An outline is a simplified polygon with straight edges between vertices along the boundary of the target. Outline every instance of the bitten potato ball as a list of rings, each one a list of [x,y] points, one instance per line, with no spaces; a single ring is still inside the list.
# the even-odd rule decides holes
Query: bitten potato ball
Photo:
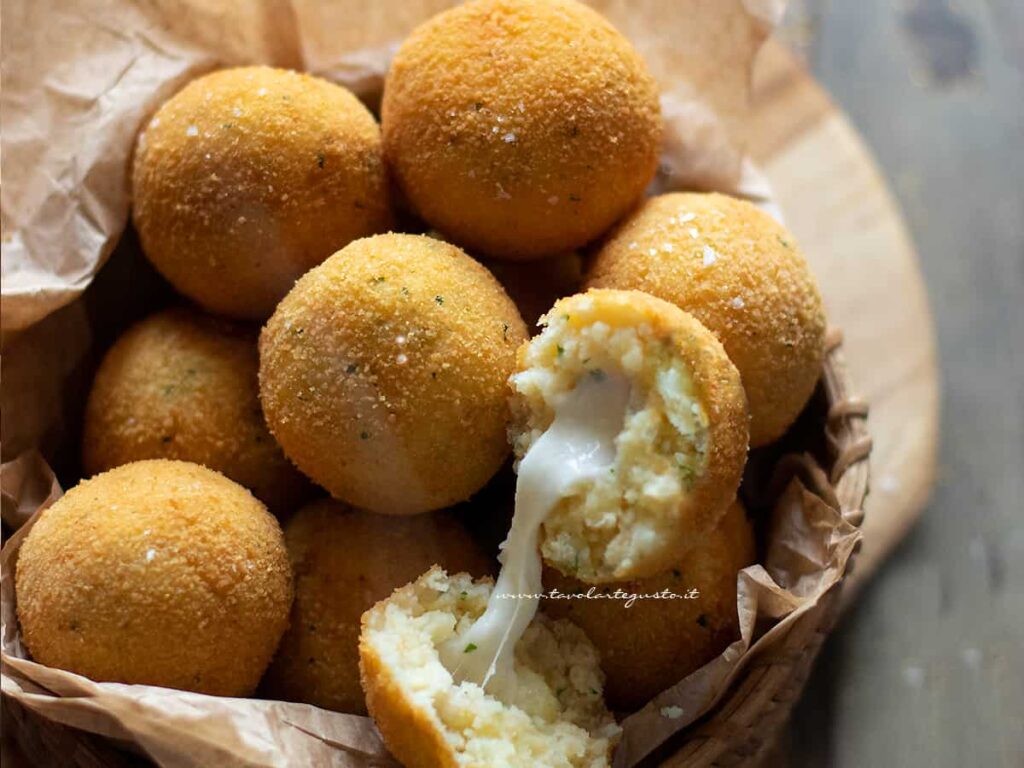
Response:
[[[662,298],[693,314],[717,336],[742,377],[751,412],[751,446],[770,444],[787,430],[811,396],[822,369],[826,324],[823,306],[816,282],[792,235],[770,216],[749,202],[718,194],[676,193],[650,198],[618,227],[599,250],[587,275],[587,287],[634,289]]]
[[[736,497],[748,449],[748,411],[739,375],[715,337],[691,315],[664,301],[636,291],[593,290],[558,301],[544,319],[545,329],[520,349],[516,373],[512,376],[514,424],[511,431],[517,458],[526,456],[564,416],[577,410],[574,399],[583,395],[596,399],[581,414],[593,426],[599,414],[606,424],[597,442],[588,438],[572,451],[585,459],[607,453],[607,466],[572,483],[541,524],[540,545],[544,560],[563,573],[593,584],[650,576],[672,566],[686,549],[695,545],[716,525]],[[559,431],[572,437],[588,424],[562,425]]]
[[[299,276],[353,239],[386,230],[392,222],[379,128],[369,112],[347,89],[308,75],[263,66],[221,70],[193,81],[160,108],[139,136],[133,167],[133,217],[145,254],[175,288],[210,311],[240,318],[265,319]]]
[[[603,676],[593,647],[580,629],[566,621],[554,621],[538,614],[516,645],[509,683],[499,693],[471,682],[457,683],[442,661],[439,645],[460,639],[484,611],[493,587],[489,580],[475,582],[465,572],[449,576],[436,566],[413,583],[403,587],[364,614],[360,639],[360,668],[369,712],[376,723],[390,752],[408,768],[474,768],[478,766],[596,768],[610,765],[611,753],[621,733],[602,698]],[[463,652],[472,654],[476,650],[470,643]]]
[[[91,475],[138,460],[162,458],[192,461],[216,470],[244,486],[275,511],[283,511],[307,494],[309,482],[290,464],[265,425],[258,398],[257,328],[224,320],[185,308],[173,308],[150,316],[129,329],[107,353],[94,380],[86,408],[82,454],[85,473]]]
[[[647,579],[613,583],[595,588],[550,568],[545,574],[545,587],[581,597],[546,600],[543,607],[550,616],[568,619],[581,628],[597,649],[606,678],[606,696],[612,709],[634,710],[643,706],[657,694],[718,656],[730,643],[739,638],[737,607],[737,572],[755,561],[756,553],[752,529],[738,501],[732,505],[719,525],[670,569]],[[648,596],[671,593],[679,598],[652,598]],[[627,607],[630,594],[640,596]],[[698,596],[686,599],[693,589]]]
[[[604,17],[574,0],[475,0],[437,15],[412,32],[397,53],[386,79],[382,107],[382,126],[386,156],[403,191],[421,217],[475,254],[506,259],[534,258],[574,250],[601,234],[633,205],[655,173],[662,133],[658,88],[635,49]]]
[[[414,580],[435,565],[480,576],[492,573],[496,563],[485,555],[464,528],[447,512],[405,517],[386,516],[354,510],[339,502],[322,499],[303,508],[286,525],[285,537],[295,577],[295,597],[290,624],[263,684],[273,698],[304,702],[334,710],[356,714],[366,713],[364,696],[359,680],[358,647],[361,614],[396,589]]]
[[[508,417],[507,380],[515,364],[515,349],[526,337],[525,327],[514,304],[487,270],[453,245],[425,236],[390,234],[355,241],[299,280],[263,330],[260,342],[260,394],[268,425],[288,455],[302,471],[338,498],[362,509],[389,514],[412,514],[445,507],[468,498],[489,480],[508,454],[506,431]]]
[[[17,612],[25,642],[35,661],[102,681],[155,685],[223,696],[244,696],[253,693],[287,624],[292,597],[292,581],[283,536],[275,518],[248,491],[211,469],[180,461],[148,460],[125,465],[80,483],[41,515],[21,546],[16,569]]]

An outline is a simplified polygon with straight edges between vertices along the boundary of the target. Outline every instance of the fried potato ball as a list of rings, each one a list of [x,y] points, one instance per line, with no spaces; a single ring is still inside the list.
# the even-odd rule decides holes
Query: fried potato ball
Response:
[[[608,584],[598,589],[549,568],[545,573],[545,587],[573,597],[543,601],[546,612],[553,617],[568,619],[581,628],[597,649],[606,678],[606,698],[613,709],[634,710],[643,706],[657,694],[718,656],[730,643],[739,638],[737,607],[737,572],[756,561],[753,531],[739,502],[734,503],[719,524],[669,570],[649,578]],[[680,597],[660,599],[649,596],[670,593]],[[627,602],[632,595],[638,596],[634,603]]]
[[[474,582],[468,574],[448,575],[436,566],[416,581],[400,589],[363,615],[359,649],[361,674],[368,707],[390,752],[409,768],[472,766],[591,768],[607,767],[620,731],[601,699],[603,678],[594,649],[583,633],[569,622],[536,617],[515,648],[513,683],[497,695],[471,682],[456,683],[442,661],[437,646],[463,634],[484,611],[492,588],[490,581]],[[468,644],[464,653],[475,651]]]
[[[138,460],[162,458],[190,461],[210,467],[246,487],[274,511],[289,509],[309,493],[309,483],[288,461],[266,427],[258,399],[258,366],[257,329],[183,308],[173,308],[145,318],[122,335],[106,355],[95,377],[86,407],[82,453],[85,473],[91,475]]]
[[[358,641],[362,614],[397,588],[415,580],[434,565],[482,576],[494,572],[495,562],[484,554],[466,530],[447,512],[405,517],[386,516],[354,510],[339,502],[327,499],[311,503],[296,514],[286,525],[285,538],[295,577],[295,594],[291,622],[263,684],[272,698],[304,702],[347,713],[366,714],[365,701],[359,678]]]
[[[412,514],[445,507],[466,499],[485,484],[507,457],[508,377],[514,367],[516,347],[526,338],[525,327],[513,303],[488,271],[456,247],[430,237],[390,234],[355,241],[299,280],[264,328],[260,342],[260,395],[269,427],[295,465],[337,498],[362,509],[391,514]]]
[[[17,612],[26,645],[36,661],[102,681],[155,685],[217,695],[242,696],[251,694],[268,664],[286,626],[292,598],[292,580],[282,533],[275,518],[245,489],[209,468],[180,461],[148,460],[122,466],[81,482],[42,514],[22,544],[16,567]]]
[[[212,312],[243,318],[265,319],[299,276],[353,239],[387,230],[392,221],[379,127],[367,109],[345,88],[308,75],[266,67],[245,67],[218,71],[195,80],[164,104],[144,129],[138,139],[132,174],[134,220],[145,254],[176,289]]]
[[[748,449],[748,411],[739,375],[715,337],[691,315],[664,301],[636,291],[593,290],[558,301],[544,319],[545,329],[519,350],[517,372],[512,376],[515,454],[521,458],[536,445],[582,388],[621,392],[619,412],[613,415],[606,406],[583,409],[588,418],[595,409],[613,422],[613,429],[596,448],[587,441],[573,452],[590,457],[595,449],[609,456],[607,469],[583,476],[566,489],[540,526],[541,552],[546,562],[562,572],[592,584],[650,576],[670,567],[718,523],[736,496]],[[579,430],[562,426],[570,436]]]
[[[625,213],[641,194],[656,170],[662,129],[657,85],[632,45],[602,16],[574,0],[475,0],[437,15],[412,32],[397,53],[386,79],[382,107],[382,127],[386,157],[411,204],[426,221],[472,252],[496,258],[528,259],[570,251],[597,237]]]
[[[613,232],[598,252],[587,275],[587,287],[637,289],[666,300],[693,314],[717,336],[741,375],[751,410],[751,446],[758,447],[776,440],[792,424],[812,394],[822,368],[826,323],[823,305],[816,282],[792,235],[770,216],[749,202],[718,194],[674,193],[649,199]]]

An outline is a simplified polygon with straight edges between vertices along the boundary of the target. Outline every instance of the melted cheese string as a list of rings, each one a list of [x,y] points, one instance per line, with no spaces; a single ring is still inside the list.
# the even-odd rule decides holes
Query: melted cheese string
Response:
[[[516,490],[515,510],[509,534],[502,546],[502,568],[486,610],[465,634],[447,641],[440,649],[442,661],[458,682],[469,681],[494,690],[507,690],[513,684],[512,665],[514,648],[537,611],[542,585],[542,563],[539,551],[539,529],[544,520],[562,498],[570,494],[581,482],[611,468],[616,456],[615,438],[622,430],[630,394],[630,383],[619,374],[598,377],[587,376],[555,402],[555,417],[551,425],[536,441],[520,462]]]

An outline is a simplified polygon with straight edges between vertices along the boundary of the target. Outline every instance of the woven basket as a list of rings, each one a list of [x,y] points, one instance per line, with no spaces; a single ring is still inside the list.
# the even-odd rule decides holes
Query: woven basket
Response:
[[[768,753],[804,686],[822,644],[834,626],[839,604],[841,580],[820,599],[817,605],[799,617],[785,637],[752,660],[717,708],[646,762],[679,768],[754,764]],[[833,328],[828,335],[826,359],[819,390],[793,435],[787,436],[787,448],[797,448],[778,461],[776,472],[785,475],[799,474],[807,486],[840,512],[847,521],[858,527],[863,519],[863,504],[868,491],[870,439],[866,426],[867,405],[850,394],[850,383],[841,349],[841,334]],[[83,767],[145,765],[144,759],[127,753],[102,738],[47,721],[4,698],[5,742],[12,736],[33,765]],[[811,451],[823,443],[827,472],[799,451]],[[21,768],[15,753],[5,750],[5,768]]]

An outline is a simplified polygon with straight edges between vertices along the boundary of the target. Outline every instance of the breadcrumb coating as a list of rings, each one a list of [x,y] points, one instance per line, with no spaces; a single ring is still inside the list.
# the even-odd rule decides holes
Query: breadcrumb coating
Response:
[[[491,768],[600,768],[608,765],[620,732],[602,699],[603,680],[595,651],[583,633],[569,622],[536,617],[515,648],[513,689],[496,696],[469,681],[457,684],[442,663],[437,647],[454,636],[462,635],[483,612],[493,587],[489,580],[475,582],[465,573],[450,576],[436,567],[363,614],[360,642],[360,667],[369,710],[390,752],[408,768],[467,768],[487,765]]]
[[[326,499],[311,503],[297,513],[286,525],[285,538],[295,577],[295,597],[290,624],[263,683],[267,694],[276,699],[305,702],[336,711],[365,715],[366,709],[358,668],[358,643],[361,615],[379,601],[436,565],[450,571],[466,571],[478,577],[493,573],[496,566],[452,514],[441,512],[405,517],[386,516],[355,510],[337,501]]]
[[[150,460],[127,464],[80,483],[42,514],[22,544],[16,570],[17,612],[24,640],[35,661],[102,681],[155,685],[225,696],[246,696],[253,692],[287,624],[292,597],[292,580],[282,533],[275,518],[247,490],[210,469],[184,461]]]
[[[382,126],[386,157],[410,203],[426,221],[472,252],[496,258],[528,259],[570,251],[597,237],[630,209],[655,173],[663,128],[657,86],[633,46],[601,15],[574,0],[476,0],[443,12],[413,31],[398,51],[387,76],[382,105]]]
[[[674,193],[648,199],[610,235],[597,253],[585,279],[588,287],[640,290],[671,302],[695,316],[717,336],[741,375],[751,410],[751,445],[755,447],[775,441],[792,424],[812,394],[821,372],[826,324],[822,301],[814,278],[792,234],[752,203],[720,194]]]
[[[610,583],[597,588],[548,568],[543,577],[546,589],[557,589],[563,595],[591,595],[587,597],[545,600],[542,607],[552,617],[568,619],[581,628],[597,649],[606,678],[605,694],[612,709],[628,711],[639,709],[663,690],[717,657],[729,644],[739,638],[737,606],[737,572],[756,561],[754,534],[739,501],[732,505],[720,523],[671,568],[650,578]],[[681,598],[638,597],[631,605],[617,595],[649,596],[670,593]]]
[[[183,307],[162,311],[139,322],[123,334],[105,356],[93,382],[86,409],[82,451],[85,474],[91,475],[138,460],[162,458],[192,461],[215,470],[246,487],[275,512],[290,511],[308,495],[310,484],[288,461],[265,425],[258,397],[258,372],[257,327],[226,321]]]
[[[640,292],[596,289],[560,300],[544,318],[545,329],[519,350],[517,371],[512,378],[514,419],[511,434],[516,455],[522,458],[552,424],[560,400],[586,379],[628,381],[629,396],[622,429],[614,439],[614,462],[607,471],[576,485],[549,513],[541,527],[541,552],[547,564],[591,584],[650,576],[669,567],[718,523],[736,496],[748,448],[748,411],[739,375],[715,337],[693,317],[667,302]]]
[[[215,313],[244,318],[265,319],[299,276],[353,239],[387,230],[392,221],[379,127],[367,109],[345,88],[308,75],[266,67],[244,67],[218,71],[193,81],[160,108],[139,135],[133,166],[133,214],[144,252],[158,270],[182,293]]]
[[[269,427],[295,465],[337,498],[363,509],[392,514],[412,514],[445,507],[468,498],[489,480],[509,453],[505,433],[509,416],[506,381],[514,366],[515,349],[526,337],[525,327],[514,304],[488,271],[453,245],[425,236],[390,234],[355,241],[302,278],[280,305],[262,332],[260,343],[260,394]]]

